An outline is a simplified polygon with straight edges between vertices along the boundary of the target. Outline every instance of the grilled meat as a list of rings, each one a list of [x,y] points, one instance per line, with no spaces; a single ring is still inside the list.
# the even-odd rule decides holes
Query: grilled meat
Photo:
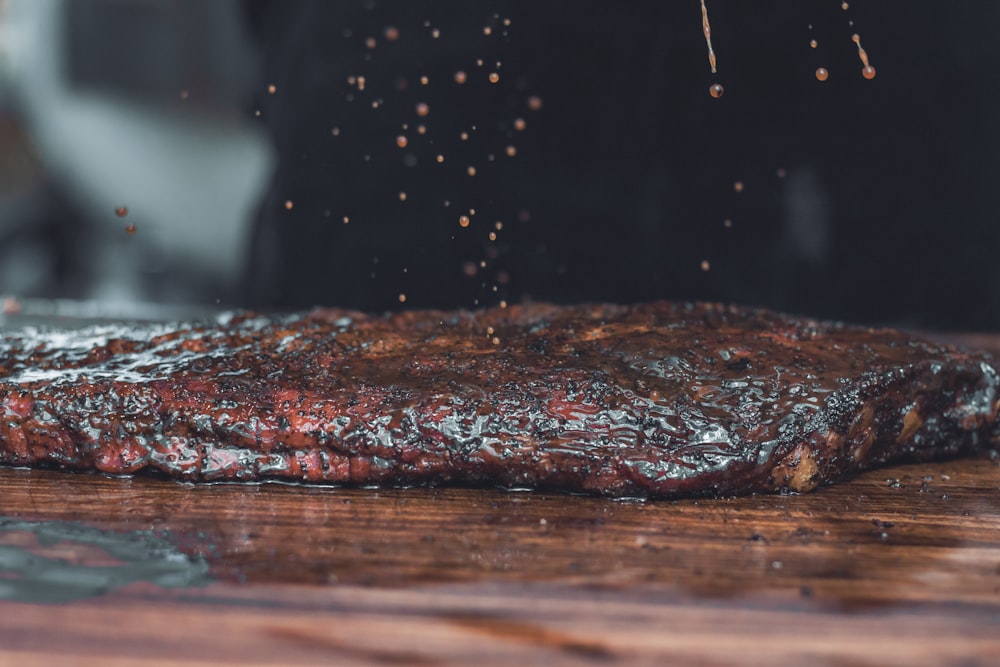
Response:
[[[937,345],[891,330],[875,330],[792,318],[767,311],[717,305],[662,302],[642,305],[525,306],[470,312],[415,311],[379,316],[329,309],[277,319],[238,313],[209,324],[106,326],[71,332],[35,330],[6,334],[0,347],[0,463],[122,473],[153,472],[191,481],[278,480],[363,485],[463,484],[556,489],[611,496],[716,495],[780,490],[805,491],[887,461],[944,458],[991,447],[998,439],[998,376],[992,358]]]

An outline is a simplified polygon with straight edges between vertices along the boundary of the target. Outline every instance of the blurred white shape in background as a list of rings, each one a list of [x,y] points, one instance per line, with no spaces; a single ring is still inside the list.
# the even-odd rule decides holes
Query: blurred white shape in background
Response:
[[[275,159],[268,138],[245,113],[253,92],[255,55],[235,0],[0,0],[0,66],[13,104],[30,133],[46,174],[91,224],[78,251],[93,278],[87,297],[113,302],[158,298],[171,301],[224,299],[233,292],[245,267],[256,207],[271,175]],[[114,213],[122,205],[130,211],[124,220]],[[125,233],[127,223],[137,226],[134,235]]]

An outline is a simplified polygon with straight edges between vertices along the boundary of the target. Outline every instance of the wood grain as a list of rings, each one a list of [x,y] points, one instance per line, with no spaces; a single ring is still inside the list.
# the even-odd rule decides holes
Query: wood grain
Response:
[[[266,485],[189,486],[161,480],[0,469],[0,514],[24,522],[69,522],[117,532],[153,531],[193,559],[205,559],[215,580],[207,586],[176,590],[141,582],[59,606],[0,601],[0,664],[261,664],[554,664],[663,664],[666,659],[691,664],[992,664],[1000,652],[1000,465],[986,457],[960,461],[884,469],[809,495],[664,502],[626,502],[559,495],[459,489],[343,489]],[[66,561],[97,562],[92,545],[68,543],[47,546]]]

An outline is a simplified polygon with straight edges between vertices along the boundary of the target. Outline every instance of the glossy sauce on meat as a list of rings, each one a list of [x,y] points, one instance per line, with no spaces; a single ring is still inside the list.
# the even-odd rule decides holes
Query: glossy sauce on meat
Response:
[[[197,481],[280,479],[290,481],[354,484],[456,484],[557,489],[614,496],[662,497],[683,494],[724,494],[780,490],[804,491],[887,460],[940,458],[992,446],[997,436],[997,374],[990,356],[959,352],[890,330],[873,330],[785,317],[768,311],[716,305],[660,302],[640,305],[525,306],[479,311],[415,311],[379,316],[331,309],[277,319],[238,313],[207,324],[99,327],[73,332],[30,330],[6,335],[0,348],[0,463],[128,473],[146,471]]]

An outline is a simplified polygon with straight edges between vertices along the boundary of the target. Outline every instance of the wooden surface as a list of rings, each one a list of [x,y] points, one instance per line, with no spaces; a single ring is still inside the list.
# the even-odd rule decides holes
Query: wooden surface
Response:
[[[30,525],[86,526],[120,534],[160,535],[193,562],[206,562],[213,581],[196,587],[166,588],[140,581],[75,601],[58,603],[0,602],[0,664],[369,664],[663,664],[668,657],[690,664],[997,664],[1000,659],[1000,464],[984,458],[884,469],[809,495],[643,503],[543,494],[461,489],[355,490],[268,485],[185,486],[170,481],[0,469],[0,514],[21,528],[0,532],[0,544],[24,544],[42,556],[94,567],[112,562],[92,545],[82,543],[32,544]]]

